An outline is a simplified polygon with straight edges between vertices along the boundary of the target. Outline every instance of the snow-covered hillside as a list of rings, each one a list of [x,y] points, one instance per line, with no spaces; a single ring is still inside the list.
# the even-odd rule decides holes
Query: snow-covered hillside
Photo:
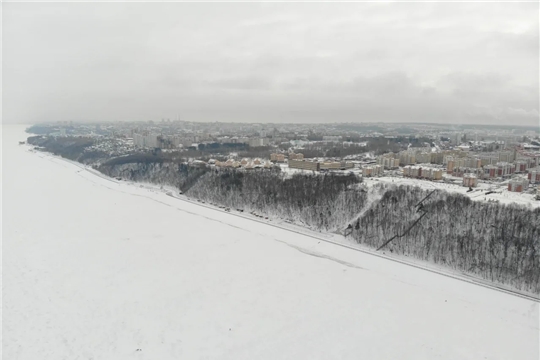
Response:
[[[505,204],[517,204],[526,206],[530,208],[540,207],[540,201],[535,200],[535,196],[531,194],[527,193],[512,192],[507,190],[507,183],[495,183],[491,184],[484,182],[479,183],[479,185],[470,192],[468,188],[454,183],[448,183],[400,177],[395,178],[387,176],[376,178],[367,178],[365,183],[369,186],[379,183],[394,183],[400,185],[408,185],[417,186],[427,190],[437,189],[446,191],[452,193],[458,193],[469,197],[474,201],[496,201]],[[486,195],[487,191],[493,191],[493,193]]]
[[[21,127],[3,127],[3,357],[7,359],[411,359],[539,359],[539,310],[537,302],[499,292],[345,248],[171,197],[162,192],[109,180],[81,167],[45,154],[30,152],[28,147],[17,144],[26,137]]]

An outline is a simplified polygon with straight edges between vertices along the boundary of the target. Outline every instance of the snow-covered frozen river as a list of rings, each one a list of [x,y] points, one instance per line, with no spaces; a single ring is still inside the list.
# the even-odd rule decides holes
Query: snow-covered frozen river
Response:
[[[34,153],[17,142],[25,139],[24,127],[3,126],[2,206],[3,276],[3,359],[23,359],[161,359],[504,359],[537,360],[539,356],[539,310],[538,303],[326,243],[311,238],[169,197],[163,193],[101,178],[78,166],[42,153]]]

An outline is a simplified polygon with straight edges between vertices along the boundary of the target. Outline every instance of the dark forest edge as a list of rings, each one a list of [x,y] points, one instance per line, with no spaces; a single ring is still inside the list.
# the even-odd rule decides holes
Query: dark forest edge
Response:
[[[137,154],[110,159],[106,154],[83,151],[93,143],[89,138],[52,138],[36,136],[28,138],[28,143],[51,153],[92,166],[105,175],[135,181],[174,186],[188,196],[208,202],[284,220],[318,231],[333,232],[340,231],[358,243],[376,249],[398,234],[403,235],[386,244],[385,251],[426,261],[524,291],[540,295],[540,208],[530,209],[522,206],[475,202],[466,196],[440,191],[430,192],[417,187],[390,184],[367,187],[362,184],[362,179],[353,175],[323,174],[296,174],[291,176],[275,170],[253,170],[215,169],[186,163],[185,159],[173,157],[168,154]]]

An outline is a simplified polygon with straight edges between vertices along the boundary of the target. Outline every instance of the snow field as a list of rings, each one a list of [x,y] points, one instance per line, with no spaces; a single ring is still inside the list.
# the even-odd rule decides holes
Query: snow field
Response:
[[[302,359],[397,359],[539,359],[539,320],[538,303],[340,247],[311,238],[173,198],[160,191],[109,180],[62,160],[27,151],[28,147],[15,145],[24,137],[20,128],[4,129],[3,214],[3,352],[6,359]]]

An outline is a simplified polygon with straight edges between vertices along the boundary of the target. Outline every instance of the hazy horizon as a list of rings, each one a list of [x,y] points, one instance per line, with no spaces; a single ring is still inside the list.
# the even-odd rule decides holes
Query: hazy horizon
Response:
[[[214,123],[221,124],[255,124],[263,125],[267,124],[272,125],[323,125],[327,124],[338,125],[352,124],[359,125],[393,125],[397,126],[424,125],[442,127],[446,126],[451,127],[475,127],[473,126],[484,127],[511,128],[534,128],[540,131],[540,125],[514,124],[504,124],[506,123],[496,124],[466,123],[459,124],[455,123],[415,122],[386,122],[382,121],[376,122],[359,121],[351,122],[339,122],[341,121],[312,123],[308,122],[279,122],[279,123],[268,121],[269,122],[241,121],[199,121],[170,119],[145,120],[90,120],[86,121],[82,120],[57,120],[22,123],[3,123],[6,125],[24,125],[28,126],[39,125],[61,125],[67,122],[71,122],[75,125],[88,124],[100,124],[123,123],[149,123],[150,121],[157,125],[161,124],[163,121],[173,123],[181,122],[191,123],[210,124]]]
[[[278,123],[382,122],[539,126],[539,3],[49,3],[4,3],[3,10],[3,123],[29,124],[47,121],[159,121],[163,119],[203,122],[263,122]]]

